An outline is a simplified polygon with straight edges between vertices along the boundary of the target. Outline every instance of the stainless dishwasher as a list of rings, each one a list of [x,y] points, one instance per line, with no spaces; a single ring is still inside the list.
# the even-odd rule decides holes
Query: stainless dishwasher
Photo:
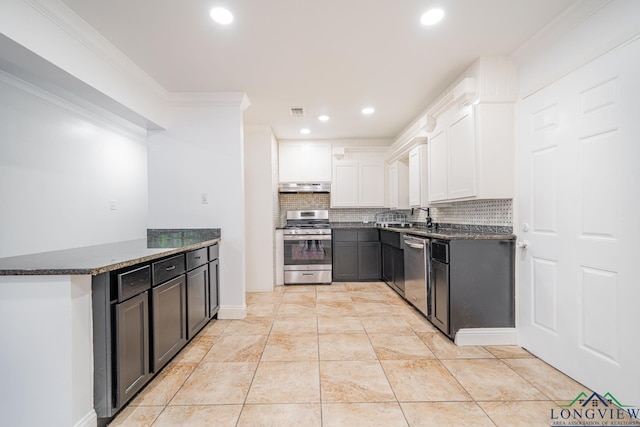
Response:
[[[403,235],[404,253],[405,285],[405,298],[426,316],[428,316],[428,295],[429,279],[430,239],[409,235]]]

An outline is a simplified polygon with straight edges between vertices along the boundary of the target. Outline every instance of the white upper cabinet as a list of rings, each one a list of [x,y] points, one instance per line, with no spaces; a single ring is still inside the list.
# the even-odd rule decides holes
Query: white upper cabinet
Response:
[[[460,110],[452,117],[452,121],[448,128],[448,147],[449,151],[448,174],[448,199],[455,199],[476,196],[476,138],[474,126],[473,107],[468,107]]]
[[[358,206],[363,207],[384,207],[385,171],[383,161],[368,161],[366,162],[359,162],[359,183]]]
[[[429,205],[428,194],[428,148],[426,144],[421,144],[410,150],[409,157],[409,203],[410,207],[426,207]]]
[[[447,135],[444,129],[430,137],[428,148],[429,154],[428,173],[429,177],[428,182],[429,189],[428,194],[430,203],[446,200],[448,196],[448,164]]]
[[[358,162],[354,161],[348,161],[340,160],[333,163],[333,175],[331,193],[331,207],[354,207],[358,206],[358,185],[359,177]]]
[[[326,143],[281,142],[279,145],[279,182],[330,182],[332,177],[331,162],[331,143]]]
[[[307,180],[315,182],[331,181],[331,145],[327,143],[305,143],[306,151],[306,165],[307,169],[306,174]]]
[[[389,207],[392,209],[409,209],[409,168],[406,160],[396,160],[389,165]]]
[[[370,149],[361,152],[352,150],[348,151],[341,160],[334,159],[332,168],[331,201],[331,208],[385,207],[385,167],[384,156],[387,150]]]
[[[437,118],[438,124],[429,139],[429,202],[434,203],[461,200],[513,198],[514,192],[514,108],[512,103],[480,104],[462,106],[454,105]]]
[[[424,207],[426,198],[429,204],[478,199],[507,199],[515,197],[515,152],[514,103],[516,99],[516,68],[511,58],[507,56],[480,57],[457,79],[458,83],[439,95],[436,101],[401,134],[395,140],[386,160],[391,164],[410,155],[410,205]],[[413,151],[423,143],[422,138],[427,140],[426,159],[422,158],[427,167],[419,167],[418,153]],[[418,170],[427,177],[419,177]]]

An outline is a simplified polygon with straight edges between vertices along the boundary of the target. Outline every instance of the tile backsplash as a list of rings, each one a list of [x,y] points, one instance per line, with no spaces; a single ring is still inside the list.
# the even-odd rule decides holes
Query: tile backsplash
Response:
[[[386,208],[350,208],[330,209],[330,194],[322,193],[279,193],[280,215],[280,225],[284,226],[286,222],[286,212],[290,210],[321,209],[325,209],[329,210],[329,217],[331,222],[360,222],[367,220],[374,223],[376,214],[388,211]]]
[[[433,222],[441,224],[461,224],[491,226],[512,227],[513,223],[512,214],[512,199],[498,199],[496,200],[479,200],[455,202],[443,207],[432,207],[430,211]],[[318,209],[328,209],[331,222],[361,222],[367,219],[370,223],[375,221],[376,214],[390,211],[385,208],[352,208],[330,209],[330,195],[322,193],[280,193],[279,197],[280,213],[280,225],[283,226],[286,222],[286,211],[291,210]],[[426,214],[425,210],[413,209],[413,216],[410,209],[401,211],[406,215],[408,221],[420,223],[425,222]]]
[[[432,207],[430,211],[433,222],[443,224],[461,224],[478,225],[501,226],[512,226],[513,222],[512,217],[512,199],[497,199],[495,200],[478,200],[454,202],[447,206],[439,207]],[[421,210],[414,210],[414,215],[407,214],[411,222],[425,222],[426,212]]]

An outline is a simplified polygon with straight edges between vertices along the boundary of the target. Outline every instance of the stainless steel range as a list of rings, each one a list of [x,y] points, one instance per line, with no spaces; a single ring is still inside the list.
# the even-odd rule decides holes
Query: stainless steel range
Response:
[[[283,231],[284,249],[284,284],[330,284],[332,280],[332,251],[331,230],[329,224],[328,210],[305,210],[301,211],[288,211],[286,227]]]

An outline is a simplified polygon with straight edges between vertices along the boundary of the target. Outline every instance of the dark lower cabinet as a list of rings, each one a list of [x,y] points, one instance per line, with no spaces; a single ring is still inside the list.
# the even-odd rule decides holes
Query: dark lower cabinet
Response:
[[[94,406],[100,427],[107,425],[132,397],[142,389],[208,322],[218,311],[219,275],[218,244],[208,247],[172,255],[152,262],[144,262],[117,270],[100,273],[92,278],[92,288],[94,391]]]
[[[358,280],[358,245],[357,241],[350,242],[340,241],[333,241],[333,264],[332,269],[333,281],[354,281]]]
[[[450,335],[449,324],[449,265],[432,259],[431,262],[430,281],[431,285],[431,293],[430,297],[431,311],[429,320],[446,335]]]
[[[202,329],[210,319],[209,312],[209,278],[208,265],[206,264],[187,273],[187,339],[190,339]]]
[[[404,255],[403,250],[386,244],[381,244],[382,256],[382,271],[381,275],[383,280],[402,296],[405,297],[404,274]]]
[[[215,259],[209,262],[209,317],[212,318],[218,313],[219,309],[219,284],[220,280],[219,265],[219,259]]]
[[[186,275],[182,275],[152,289],[152,314],[153,336],[153,372],[157,372],[176,354],[182,349],[187,342],[186,284]]]
[[[378,235],[378,230],[374,228],[367,228],[365,229],[339,229],[333,230],[333,263],[332,268],[334,281],[370,281],[379,280],[381,276],[381,248]]]
[[[115,370],[117,378],[117,384],[115,400],[115,406],[120,407],[125,403],[143,387],[150,378],[151,374],[149,363],[149,293],[146,291],[138,295],[114,306],[114,312],[116,336],[115,349],[117,356]]]
[[[381,276],[381,244],[377,241],[366,241],[364,242],[358,242],[358,280],[379,280]]]

